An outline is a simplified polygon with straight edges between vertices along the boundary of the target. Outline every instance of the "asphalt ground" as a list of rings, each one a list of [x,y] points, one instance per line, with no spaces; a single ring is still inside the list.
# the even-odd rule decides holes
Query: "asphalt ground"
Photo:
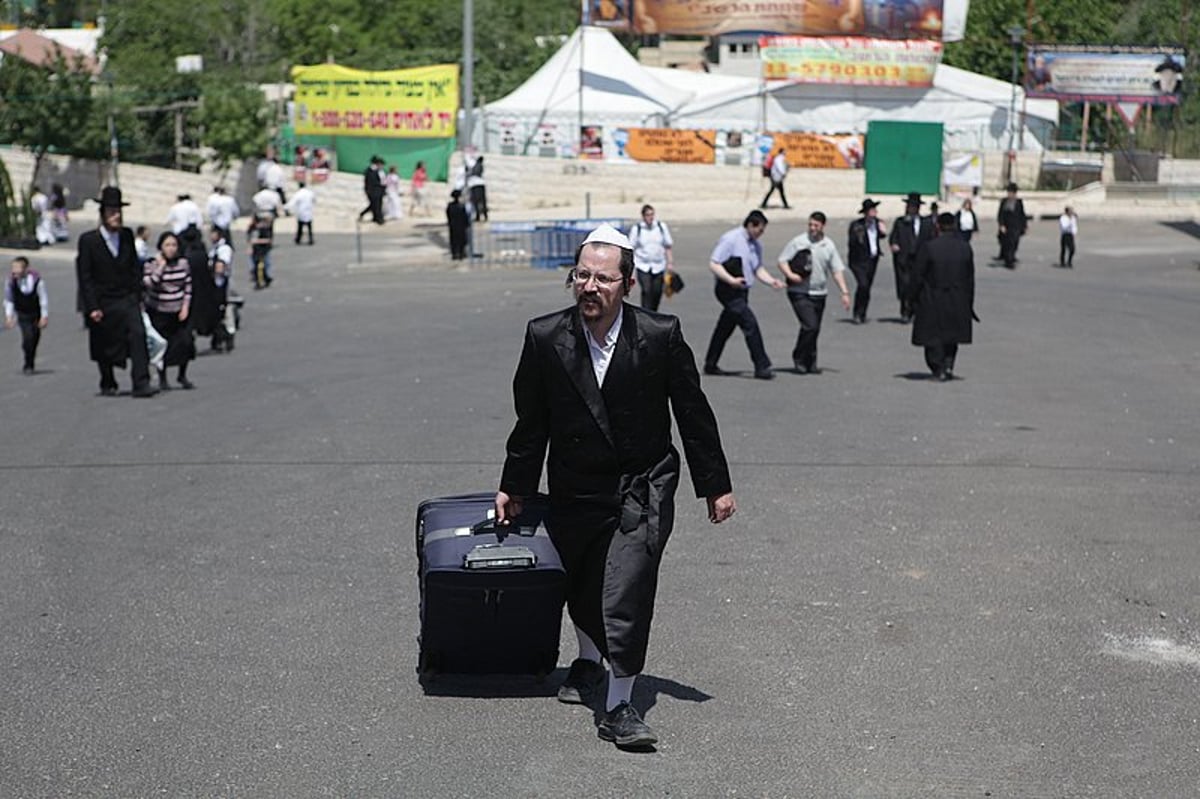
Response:
[[[721,363],[744,374],[703,380],[720,422],[740,510],[730,523],[713,527],[685,489],[665,559],[647,673],[638,682],[634,701],[661,736],[655,752],[627,754],[596,738],[593,712],[551,699],[557,681],[448,680],[425,690],[415,675],[418,618],[412,517],[421,498],[494,488],[512,418],[510,383],[526,319],[567,304],[562,272],[413,265],[388,231],[367,234],[368,265],[356,266],[353,236],[319,234],[315,248],[278,245],[275,286],[248,296],[235,352],[200,357],[189,373],[199,388],[141,400],[101,398],[73,301],[72,247],[31,253],[51,288],[52,313],[34,377],[21,376],[18,331],[0,333],[0,409],[5,420],[0,500],[0,795],[18,797],[1194,797],[1200,782],[1200,500],[1200,321],[1196,239],[1183,230],[1141,220],[1083,227],[1075,270],[1056,269],[1056,226],[1040,221],[1022,243],[1017,271],[988,267],[993,230],[978,240],[976,343],[960,350],[957,381],[934,383],[897,317],[889,263],[881,264],[868,325],[854,326],[831,306],[820,341],[821,374],[756,381],[739,333]],[[675,226],[686,291],[664,303],[702,354],[718,310],[704,266],[721,225]],[[784,294],[758,286],[751,295],[776,366],[787,366],[797,326]],[[800,226],[801,215],[766,232],[769,259]],[[574,656],[573,637],[564,625],[562,666]],[[840,244],[847,220],[830,222]]]

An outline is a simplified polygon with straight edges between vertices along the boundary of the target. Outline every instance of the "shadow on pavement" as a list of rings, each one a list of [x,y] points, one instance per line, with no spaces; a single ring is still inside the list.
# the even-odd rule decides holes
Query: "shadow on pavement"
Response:
[[[1161,222],[1161,224],[1178,232],[1200,239],[1200,223],[1189,220],[1187,221],[1175,221]]]
[[[556,696],[559,685],[566,677],[567,668],[557,668],[554,672],[542,678],[532,675],[471,675],[449,674],[432,676],[420,674],[419,681],[426,696],[438,696],[468,698],[547,698]]]

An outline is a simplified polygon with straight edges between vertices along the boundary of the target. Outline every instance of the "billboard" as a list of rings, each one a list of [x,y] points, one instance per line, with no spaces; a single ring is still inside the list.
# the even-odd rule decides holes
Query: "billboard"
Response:
[[[792,168],[848,169],[861,167],[863,163],[863,137],[858,134],[844,134],[828,135],[798,132],[767,133],[760,137],[758,147],[763,154],[776,152],[781,146],[785,149],[788,165]]]
[[[711,164],[716,163],[716,130],[692,130],[649,128],[622,128],[613,133],[618,149],[617,156],[641,162],[657,162]]]
[[[375,72],[356,70],[334,64],[293,67],[295,128],[297,135],[324,135],[387,138],[446,138],[455,136],[455,120],[459,102],[458,67],[453,64]]]
[[[666,34],[708,36],[747,31],[792,35],[864,36],[874,38],[960,40],[965,22],[966,0],[738,0],[584,0],[585,24],[601,24],[642,34]],[[955,29],[946,29],[946,19],[952,20]]]
[[[1166,47],[1119,47],[1097,48],[1048,45],[1031,45],[1027,54],[1026,83],[1027,96],[1071,102],[1093,101],[1098,102],[1174,105],[1180,103],[1185,57],[1184,48]]]
[[[784,80],[793,82],[852,86],[931,87],[937,66],[941,59],[943,45],[940,41],[920,40],[884,40],[859,37],[761,37],[759,43],[763,66],[763,77],[768,80]]]

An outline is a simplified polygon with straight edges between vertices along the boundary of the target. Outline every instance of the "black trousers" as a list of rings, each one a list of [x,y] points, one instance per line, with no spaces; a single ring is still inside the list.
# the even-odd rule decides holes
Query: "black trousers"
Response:
[[[1001,251],[1001,259],[1008,268],[1013,268],[1015,264],[1016,256],[1020,238],[1020,234],[1011,230],[1001,235],[1000,239]]]
[[[646,272],[639,269],[636,273],[640,289],[641,307],[653,311],[657,311],[660,305],[664,286],[665,271],[657,274]]]
[[[39,344],[41,335],[41,329],[38,325],[40,318],[35,314],[24,314],[18,313],[17,318],[22,337],[22,348],[24,356],[24,368],[34,369],[37,348]]]
[[[766,353],[760,329],[756,318],[748,303],[749,289],[731,286],[718,280],[715,287],[715,295],[723,307],[711,337],[705,359],[705,366],[712,367],[717,366],[725,345],[735,328],[741,327],[756,371],[761,372],[771,369],[771,363]]]
[[[788,297],[800,325],[799,331],[792,355],[794,366],[812,371],[817,366],[817,341],[821,326],[826,300],[826,296],[813,296],[806,293],[798,293],[789,292]]]
[[[305,222],[298,219],[295,237],[295,243],[297,244],[301,243],[303,231],[307,230],[307,236],[309,244],[313,243],[312,221]]]
[[[1062,233],[1060,240],[1060,253],[1059,264],[1066,266],[1072,266],[1073,259],[1075,252],[1075,235],[1071,233]]]
[[[910,318],[913,314],[912,304],[908,298],[911,279],[912,257],[900,254],[896,254],[893,259],[896,291],[898,300],[900,304],[900,314],[902,318]]]
[[[856,289],[854,298],[853,313],[854,318],[861,320],[865,319],[870,300],[871,291],[877,268],[879,255],[864,261],[852,262],[848,266],[856,281]]]
[[[766,208],[769,200],[774,193],[778,191],[782,204],[785,209],[790,208],[784,190],[784,181],[777,182],[772,181],[772,186],[762,200],[761,207]]]
[[[958,349],[958,344],[938,341],[932,344],[925,345],[925,358],[927,366],[934,375],[953,370]]]
[[[487,221],[488,217],[488,210],[486,192],[486,186],[482,185],[470,187],[469,192],[470,201],[474,209],[474,221]]]
[[[367,207],[362,210],[359,215],[359,219],[370,212],[373,222],[380,225],[384,224],[383,201],[385,192],[379,191],[367,194],[368,203]]]

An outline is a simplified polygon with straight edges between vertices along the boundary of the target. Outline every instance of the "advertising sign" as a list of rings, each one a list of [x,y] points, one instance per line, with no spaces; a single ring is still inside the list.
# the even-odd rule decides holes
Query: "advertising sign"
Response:
[[[458,66],[453,64],[377,72],[357,70],[334,64],[292,67],[292,76],[295,86],[295,127],[297,135],[325,135],[404,138],[446,138],[455,136],[455,120],[459,102],[458,89]]]
[[[768,80],[785,80],[790,82],[855,86],[931,87],[943,47],[942,42],[926,40],[884,40],[859,37],[762,37],[759,41],[763,64],[763,77]]]
[[[1186,53],[1182,48],[1164,47],[1116,47],[1104,49],[1045,45],[1034,45],[1029,48],[1026,75],[1026,90],[1029,97],[1055,99],[1068,102],[1083,101],[1164,105],[1174,105],[1180,102]]]
[[[862,136],[857,134],[844,134],[828,135],[794,132],[764,134],[771,139],[767,152],[774,153],[781,147],[785,148],[788,165],[792,168],[812,168],[839,169],[860,168],[863,163],[864,142]]]
[[[796,35],[815,35],[860,36],[905,39],[944,39],[944,0],[738,0],[634,0],[631,27],[636,33],[710,36],[735,32],[752,31]],[[945,5],[961,5],[963,0],[945,0]],[[623,8],[626,3],[618,2],[609,5]]]
[[[716,142],[716,132],[712,130],[689,130],[646,128],[626,128],[627,137],[613,136],[622,151],[617,154],[639,162],[660,162],[706,164],[715,164]]]
[[[604,158],[603,135],[603,126],[585,126],[580,128],[579,151],[579,157],[585,159],[599,160]]]

